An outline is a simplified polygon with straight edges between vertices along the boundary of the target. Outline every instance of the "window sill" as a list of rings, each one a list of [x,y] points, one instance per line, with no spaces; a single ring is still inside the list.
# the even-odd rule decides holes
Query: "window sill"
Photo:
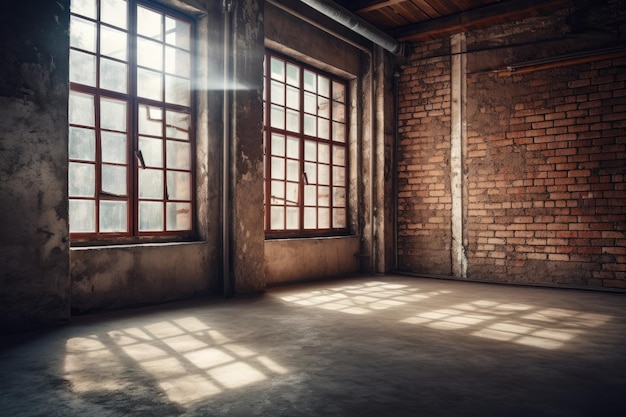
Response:
[[[70,247],[70,251],[100,250],[127,249],[153,247],[183,246],[184,245],[202,245],[209,242],[203,240],[201,241],[190,241],[168,242],[149,242],[143,243],[121,244],[94,245],[86,246],[80,246]]]

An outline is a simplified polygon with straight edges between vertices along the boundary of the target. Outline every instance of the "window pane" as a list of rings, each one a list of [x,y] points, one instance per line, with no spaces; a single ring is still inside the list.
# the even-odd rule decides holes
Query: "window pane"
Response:
[[[305,92],[304,95],[304,111],[308,113],[315,114],[317,114],[317,96],[314,94]]]
[[[299,89],[292,87],[288,86],[286,92],[286,105],[291,108],[298,110],[300,109],[300,100]]]
[[[71,233],[82,233],[95,232],[95,203],[91,200],[69,200],[69,228]]]
[[[285,162],[283,158],[273,157],[271,159],[271,178],[276,179],[284,180],[285,178]]]
[[[299,158],[299,147],[300,141],[298,138],[294,137],[287,137],[287,149],[286,156],[290,158]]]
[[[296,183],[289,182],[285,184],[286,186],[286,197],[285,201],[286,205],[298,205],[299,203],[299,185],[300,184]]]
[[[278,230],[284,229],[284,208],[281,206],[277,207],[272,205],[270,213],[270,228]]]
[[[104,58],[101,58],[100,63],[100,87],[106,89],[123,93],[127,93],[127,64],[122,63]]]
[[[304,205],[316,205],[317,199],[316,191],[316,186],[314,185],[305,185],[304,188]]]
[[[330,205],[330,188],[326,186],[319,186],[318,189],[318,206],[327,207],[331,206]]]
[[[163,199],[163,171],[152,169],[139,169],[139,198]]]
[[[284,82],[285,81],[285,77],[284,62],[273,57],[271,59],[271,78],[277,80]]]
[[[104,233],[111,232],[127,232],[127,203],[124,201],[100,201],[100,231]]]
[[[101,0],[101,21],[123,28],[127,28],[127,9],[126,0]]]
[[[191,203],[166,203],[166,222],[168,231],[176,231],[191,230]]]
[[[148,167],[163,167],[163,157],[162,140],[158,139],[143,137],[139,137],[139,148],[141,151],[145,165]]]
[[[295,230],[299,229],[299,209],[296,207],[286,207],[286,227],[284,227],[288,230]]]
[[[287,130],[291,131],[292,132],[299,132],[300,130],[300,116],[299,112],[295,111],[296,110],[287,109]]]
[[[143,69],[137,69],[137,92],[138,96],[156,100],[162,101],[163,97],[163,89],[162,85],[163,81],[161,73]]]
[[[345,183],[345,167],[333,167],[333,184],[336,185],[344,185]]]
[[[166,16],[165,21],[165,25],[166,33],[165,40],[167,44],[179,47],[186,50],[190,50],[190,39],[191,27],[189,23],[176,19]]]
[[[329,118],[330,116],[330,104],[328,99],[323,97],[318,97],[318,115],[325,118]]]
[[[313,208],[307,207],[305,208],[304,209],[304,228],[307,229],[313,229],[317,228],[317,212],[316,208]]]
[[[304,166],[304,171],[306,179],[306,183],[311,184],[316,184],[317,182],[317,167],[315,163],[305,163]]]
[[[71,12],[95,19],[96,17],[96,0],[71,0]]]
[[[334,165],[338,165],[345,166],[345,148],[342,146],[333,146],[333,163]]]
[[[272,105],[271,108],[271,127],[273,127],[279,129],[284,129],[285,125],[284,116],[284,109],[281,107],[277,107],[279,106]]]
[[[287,66],[287,83],[296,87],[299,87],[300,83],[300,72],[299,67],[288,63]]]
[[[271,146],[271,153],[272,155],[281,156],[285,156],[285,139],[284,135],[272,134],[271,141],[272,139]]]
[[[316,91],[316,77],[315,73],[312,72],[307,70],[304,70],[304,89],[315,93]]]
[[[328,119],[318,118],[318,137],[322,139],[329,139],[330,134],[329,129],[329,121]]]
[[[161,108],[141,105],[139,107],[139,133],[144,134],[156,136],[162,136],[162,131],[163,111]]]
[[[93,55],[73,50],[70,50],[70,81],[91,86],[95,86],[96,82],[96,57]]]
[[[285,204],[285,183],[282,181],[271,181],[271,204]]]
[[[304,134],[307,135],[312,136],[316,136],[316,118],[317,117],[306,114],[304,116]]]
[[[92,164],[70,162],[68,174],[68,192],[70,197],[95,197],[95,166]]]
[[[343,228],[347,227],[346,214],[346,210],[344,209],[333,209],[333,227],[336,228]]]
[[[346,189],[342,187],[333,187],[333,206],[338,207],[345,207],[346,205]]]
[[[325,77],[321,76],[318,76],[318,94],[325,97],[329,97],[329,92],[330,88],[329,79]]]
[[[69,107],[69,123],[88,126],[94,126],[95,115],[94,108],[94,97],[90,95],[74,92],[70,92]]]
[[[271,80],[271,93],[270,91],[271,98],[271,102],[283,106],[285,105],[285,87],[283,83]]]
[[[320,143],[318,145],[318,161],[324,163],[330,163],[330,147],[328,144]]]
[[[318,228],[323,229],[331,228],[330,227],[330,209],[326,208],[319,208],[318,211]]]
[[[165,60],[165,68],[167,72],[177,75],[185,77],[190,77],[191,63],[191,57],[189,52],[183,51],[170,47],[165,48],[166,53]]]
[[[334,122],[332,123],[333,127],[333,133],[332,138],[334,141],[341,142],[345,142],[345,125],[341,123]]]
[[[190,122],[190,116],[189,114],[172,111],[166,111],[166,136],[170,138],[182,139],[189,140]]]
[[[143,232],[148,231],[163,231],[163,203],[159,202],[139,202],[139,230]]]
[[[329,185],[330,183],[330,167],[327,165],[318,165],[318,184],[325,185]]]
[[[167,171],[167,185],[168,199],[177,200],[190,200],[191,181],[191,177],[189,172],[185,172]]]
[[[333,99],[342,103],[345,103],[345,89],[344,85],[336,82],[332,83],[333,92],[332,97]]]
[[[127,106],[126,102],[122,101],[105,98],[102,97],[100,104],[100,120],[101,128],[126,132],[126,122]]]
[[[100,49],[100,54],[126,61],[127,59],[127,36],[126,32],[103,26],[101,26]]]
[[[299,181],[300,174],[299,173],[299,167],[300,165],[298,161],[292,160],[287,160],[287,174],[286,176],[287,180],[292,181]]]
[[[160,42],[156,42],[148,39],[138,38],[137,41],[137,61],[138,65],[157,70],[163,70],[163,46]]]
[[[335,121],[345,123],[345,105],[336,101],[332,101],[332,119]]]
[[[178,105],[189,106],[190,104],[190,80],[183,78],[168,75],[167,74],[165,78],[166,82],[166,90],[165,101],[169,103],[180,104]]]
[[[95,131],[91,129],[87,129],[74,127],[69,127],[69,158],[74,159],[79,159],[91,161],[95,161]]]
[[[190,162],[191,148],[189,143],[184,142],[170,141],[168,140],[166,144],[167,166],[168,168],[181,169],[190,169]]]
[[[162,40],[162,14],[156,12],[141,6],[137,6],[137,30],[138,34],[158,40]]]
[[[305,160],[310,161],[316,161],[317,159],[317,147],[316,142],[309,140],[305,140],[304,157]]]
[[[126,164],[127,162],[127,136],[123,134],[111,132],[101,132],[102,161],[104,162]]]
[[[102,191],[106,193],[121,196],[127,195],[127,168],[124,166],[119,166],[103,164],[102,167]]]
[[[96,53],[96,24],[87,20],[72,16],[70,25],[70,46],[92,52]],[[72,3],[72,10],[74,6]]]

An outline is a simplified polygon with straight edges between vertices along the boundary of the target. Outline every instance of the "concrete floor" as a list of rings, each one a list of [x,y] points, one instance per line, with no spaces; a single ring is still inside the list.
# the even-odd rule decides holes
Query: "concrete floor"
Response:
[[[225,300],[204,300],[99,315],[76,317],[71,325],[36,333],[5,336],[0,358],[0,416],[355,416],[626,416],[626,295],[569,290],[507,286],[392,276],[366,276],[338,281],[271,288],[263,296]]]

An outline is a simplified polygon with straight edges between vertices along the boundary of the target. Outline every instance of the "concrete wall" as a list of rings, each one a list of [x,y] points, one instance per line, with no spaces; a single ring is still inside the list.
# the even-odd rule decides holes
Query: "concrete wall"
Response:
[[[402,71],[400,101],[399,203],[400,268],[407,272],[463,277],[480,280],[594,288],[626,288],[626,59],[623,55],[597,56],[586,62],[567,62],[508,73],[507,65],[623,44],[626,37],[626,10],[621,2],[591,5],[585,10],[565,10],[550,17],[540,17],[465,34],[466,66],[461,73],[454,70],[450,38],[414,46]],[[462,227],[461,258],[454,257],[453,224]],[[462,130],[460,162],[453,159],[454,125]],[[455,81],[466,84],[457,98],[461,107],[454,113]],[[455,172],[461,176],[462,191],[455,197],[452,178]],[[457,197],[462,209],[454,214],[453,203]],[[456,267],[465,256],[466,269]]]
[[[66,321],[70,316],[69,244],[67,189],[67,118],[69,39],[67,32],[69,25],[68,0],[56,2],[23,1],[15,3],[2,2],[0,13],[0,201],[0,328],[22,328]],[[27,21],[16,20],[14,16],[30,16]]]

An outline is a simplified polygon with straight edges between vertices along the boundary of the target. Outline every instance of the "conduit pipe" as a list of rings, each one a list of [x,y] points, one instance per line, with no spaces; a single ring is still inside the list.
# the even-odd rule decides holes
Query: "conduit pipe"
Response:
[[[399,55],[403,53],[403,49],[401,43],[396,40],[392,37],[369,23],[343,7],[332,1],[328,0],[299,0],[333,20],[339,23],[390,52]]]
[[[223,294],[226,298],[233,295],[233,285],[231,277],[230,264],[230,208],[230,162],[231,158],[230,154],[231,138],[231,93],[233,84],[231,74],[231,36],[232,0],[223,0],[222,8],[223,16],[223,118],[223,124],[222,193],[222,252]]]

